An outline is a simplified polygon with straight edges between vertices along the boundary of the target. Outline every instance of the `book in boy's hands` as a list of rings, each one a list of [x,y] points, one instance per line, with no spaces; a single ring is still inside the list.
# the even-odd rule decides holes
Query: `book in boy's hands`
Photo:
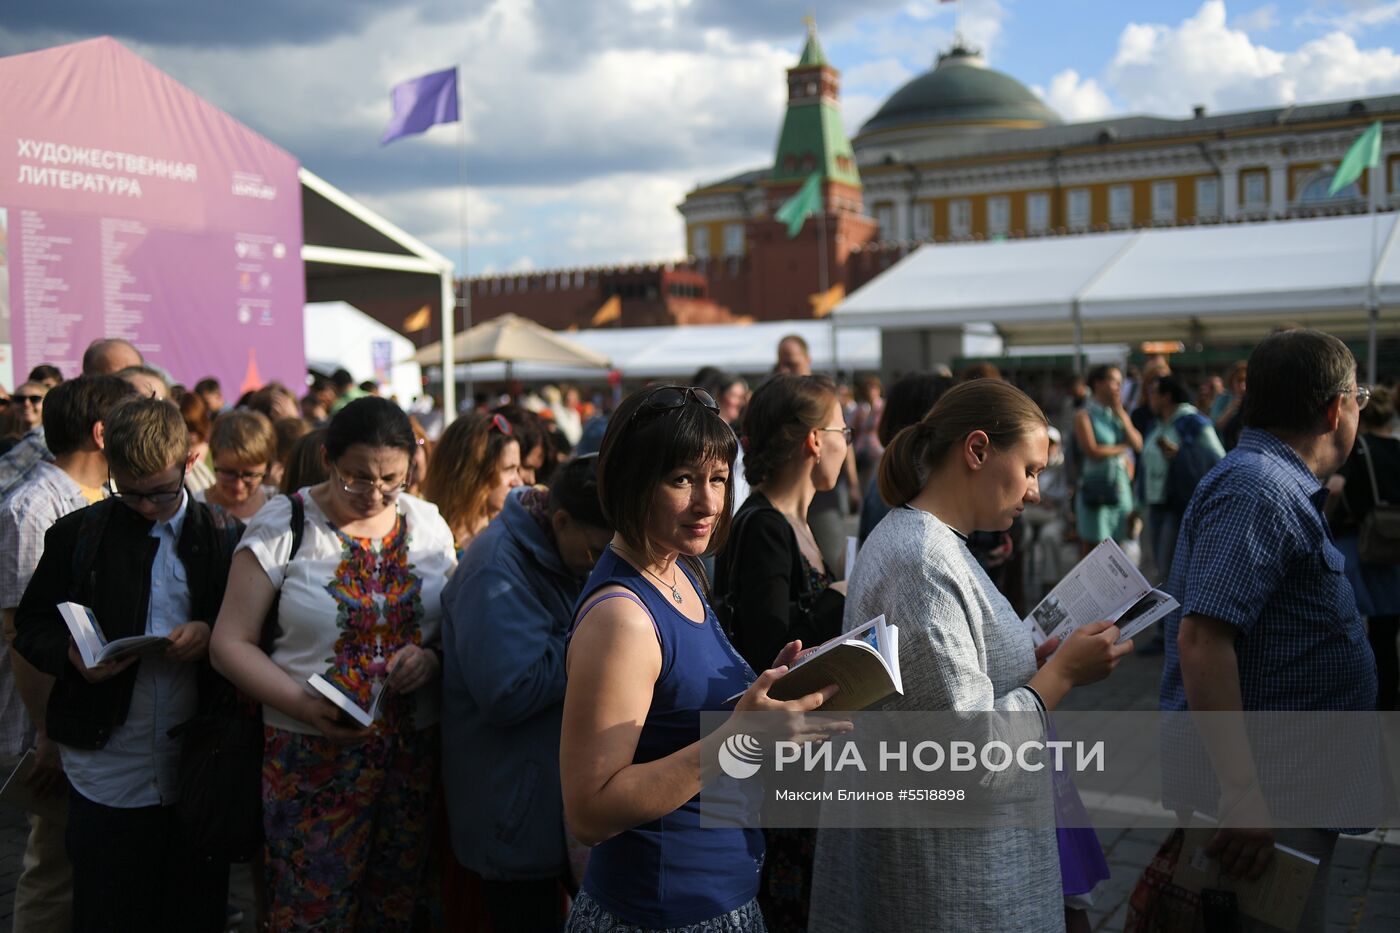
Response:
[[[1111,620],[1120,627],[1119,642],[1129,639],[1164,617],[1179,606],[1177,600],[1167,593],[1153,588],[1113,540],[1107,538],[1081,560],[1070,572],[1032,611],[1023,621],[1037,646],[1052,638],[1065,639],[1082,626],[1101,620]]]
[[[319,673],[313,673],[308,679],[308,683],[319,693],[334,704],[355,722],[364,727],[370,727],[378,717],[381,707],[381,701],[389,690],[381,685],[375,693],[369,709],[364,709],[357,701]]]
[[[885,623],[885,617],[881,615],[850,632],[833,638],[798,655],[787,673],[777,680],[768,691],[769,697],[779,700],[794,700],[833,684],[839,686],[839,692],[823,706],[823,710],[844,711],[864,709],[894,693],[903,693],[898,656],[898,627]]]
[[[106,640],[91,609],[73,602],[58,603],[58,610],[65,622],[86,668],[92,669],[102,664],[120,660],[133,653],[163,649],[170,646],[170,639],[160,636],[142,635]]]
[[[1320,862],[1317,858],[1283,845],[1275,844],[1274,855],[1261,877],[1252,881],[1225,875],[1218,857],[1207,855],[1205,850],[1218,828],[1214,825],[1187,827],[1178,862],[1172,878],[1173,883],[1193,893],[1208,889],[1234,892],[1239,912],[1277,928],[1290,931],[1298,928]],[[1210,820],[1197,814],[1192,824]]]

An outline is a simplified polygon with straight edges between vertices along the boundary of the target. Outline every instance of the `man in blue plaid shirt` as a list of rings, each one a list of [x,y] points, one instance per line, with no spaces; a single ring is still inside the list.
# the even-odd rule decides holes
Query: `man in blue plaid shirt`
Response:
[[[1325,480],[1345,462],[1356,436],[1359,412],[1369,398],[1369,388],[1357,385],[1355,357],[1339,339],[1309,329],[1273,334],[1258,345],[1249,360],[1243,412],[1244,429],[1237,447],[1201,481],[1183,518],[1168,589],[1182,602],[1179,618],[1168,619],[1160,704],[1163,711],[1373,711],[1377,687],[1374,657],[1345,572],[1344,558],[1334,545],[1324,516]],[[1228,872],[1257,878],[1273,856],[1275,840],[1321,858],[1301,929],[1323,929],[1328,865],[1338,833],[1320,830],[1221,829],[1211,846]],[[1205,738],[1220,787],[1218,816],[1238,826],[1269,827],[1269,812],[1248,755],[1231,754],[1250,747],[1242,720],[1236,733]]]

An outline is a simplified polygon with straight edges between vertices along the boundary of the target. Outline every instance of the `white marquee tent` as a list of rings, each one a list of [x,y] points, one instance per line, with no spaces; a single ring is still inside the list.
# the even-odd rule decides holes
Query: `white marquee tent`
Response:
[[[421,367],[416,363],[403,361],[414,352],[412,341],[345,302],[334,301],[305,304],[303,323],[308,366],[328,375],[338,368],[345,368],[357,382],[378,381],[380,376],[388,377],[381,383],[405,405],[422,394]]]
[[[853,294],[834,311],[837,328],[877,325],[888,331],[935,330],[980,323],[994,325],[1008,344],[1137,342],[1156,338],[1188,342],[1259,339],[1283,321],[1316,327],[1343,337],[1400,337],[1400,256],[1394,247],[1400,216],[1391,214],[1162,229],[1067,237],[925,246]]]
[[[569,340],[605,356],[626,379],[688,378],[705,364],[752,377],[772,371],[778,342],[789,333],[802,336],[811,350],[815,372],[831,371],[831,329],[825,321],[806,320],[719,325],[591,329],[565,334]],[[881,367],[880,330],[873,327],[853,327],[838,329],[837,364],[842,371],[876,371]],[[526,382],[553,380],[597,383],[600,371],[521,362],[513,365],[513,377]],[[458,378],[469,375],[473,381],[499,381],[505,378],[505,366],[499,362],[456,366]]]

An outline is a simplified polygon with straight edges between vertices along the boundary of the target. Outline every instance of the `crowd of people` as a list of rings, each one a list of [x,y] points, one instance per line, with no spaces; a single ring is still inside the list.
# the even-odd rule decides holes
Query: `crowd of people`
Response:
[[[834,696],[836,685],[787,701],[769,693],[801,651],[882,614],[900,624],[904,691],[883,709],[1051,712],[1076,687],[1107,678],[1133,648],[1107,620],[1036,648],[1021,621],[1026,600],[1103,539],[1123,541],[1183,604],[1161,629],[1163,710],[1395,709],[1400,558],[1377,516],[1400,499],[1400,449],[1389,392],[1357,384],[1355,359],[1335,337],[1298,329],[1267,337],[1247,361],[1192,392],[1164,359],[1095,368],[1057,400],[1035,400],[987,366],[841,385],[815,373],[801,337],[783,338],[772,373],[758,384],[708,366],[687,385],[648,385],[610,403],[555,386],[467,411],[447,425],[431,403],[407,410],[343,373],[312,379],[304,396],[273,383],[228,404],[214,379],[178,387],[121,339],[94,342],[74,377],[42,365],[8,399],[7,449],[0,461],[0,602],[8,651],[0,654],[0,757],[32,752],[30,833],[15,900],[15,931],[216,931],[230,926],[229,862],[250,861],[262,930],[714,931],[899,929],[1078,930],[1108,868],[1092,830],[743,829],[705,826],[700,816],[702,712],[786,711],[794,724]],[[59,605],[86,606],[107,640],[148,634],[166,641],[89,668],[72,642]],[[1293,830],[1276,837],[1322,860],[1304,928],[1321,928],[1333,831]],[[1223,830],[1214,844],[1233,871],[1257,872],[1273,833]],[[1227,807],[1268,808],[1244,777],[1225,791]],[[857,515],[861,559],[845,567]]]

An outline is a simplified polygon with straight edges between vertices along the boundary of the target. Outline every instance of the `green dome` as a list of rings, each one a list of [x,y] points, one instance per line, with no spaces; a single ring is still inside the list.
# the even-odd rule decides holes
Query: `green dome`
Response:
[[[987,67],[979,55],[960,46],[941,56],[935,68],[911,80],[892,95],[860,130],[862,136],[881,131],[928,124],[1000,124],[1012,122],[1035,126],[1058,125],[1062,122],[1057,114],[1016,79]]]

